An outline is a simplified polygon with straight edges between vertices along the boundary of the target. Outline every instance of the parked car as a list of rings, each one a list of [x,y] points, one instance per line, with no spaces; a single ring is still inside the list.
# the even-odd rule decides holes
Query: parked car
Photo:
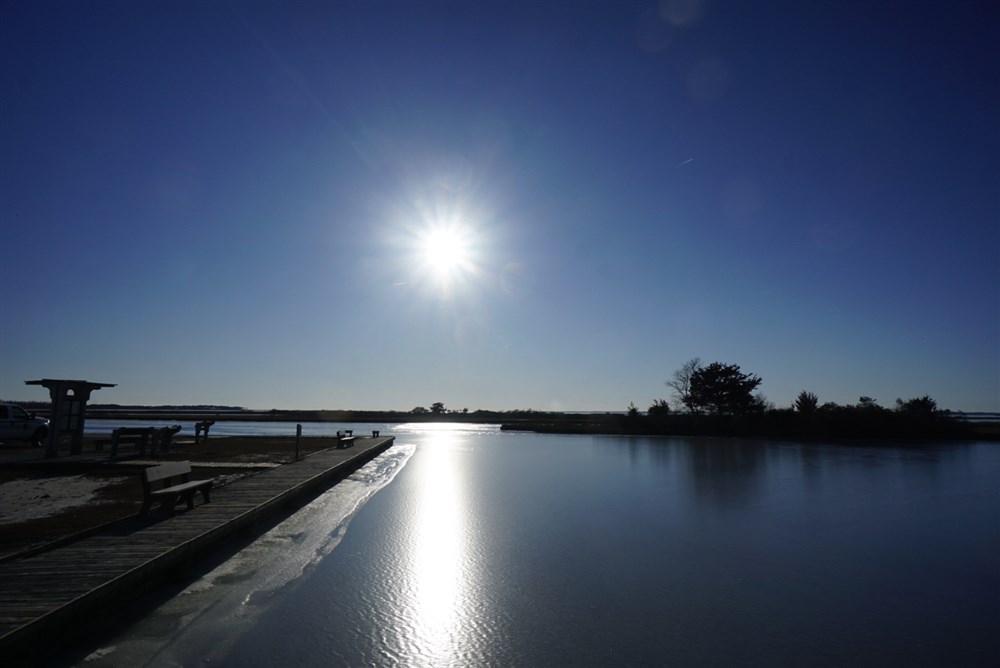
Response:
[[[0,404],[0,441],[6,443],[12,441],[27,441],[36,446],[42,445],[49,432],[49,420],[37,417],[16,404]]]

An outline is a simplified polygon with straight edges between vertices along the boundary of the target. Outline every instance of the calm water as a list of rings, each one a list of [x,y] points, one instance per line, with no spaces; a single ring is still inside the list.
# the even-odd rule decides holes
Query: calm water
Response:
[[[210,436],[296,436],[296,423],[285,422],[218,420],[210,428]],[[120,420],[86,419],[84,429],[87,434],[109,434],[118,427],[160,427],[181,425],[181,429],[175,438],[194,438],[196,420]],[[361,437],[374,428],[388,434],[399,425],[383,423],[302,422],[303,436],[335,436],[338,430],[354,429]]]
[[[558,665],[992,665],[1000,655],[1000,444],[976,443],[924,449],[860,448],[719,439],[593,437],[501,433],[492,427],[395,426],[396,446],[90,656],[87,665],[421,665],[553,666]]]

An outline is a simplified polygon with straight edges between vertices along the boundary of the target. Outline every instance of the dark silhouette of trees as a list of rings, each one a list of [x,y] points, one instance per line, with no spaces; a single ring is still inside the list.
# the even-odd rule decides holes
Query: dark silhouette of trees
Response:
[[[753,395],[753,400],[748,412],[762,413],[776,410],[775,404],[769,400],[762,392],[758,392]]]
[[[688,399],[693,410],[700,410],[719,415],[742,415],[753,411],[760,405],[753,393],[763,380],[756,375],[743,373],[738,365],[713,362],[707,366],[698,368],[691,374]]]
[[[898,398],[896,400],[896,411],[914,417],[919,417],[928,418],[933,417],[938,412],[936,401],[928,395],[918,398],[914,398],[904,401]]]
[[[859,399],[857,406],[857,408],[864,410],[875,411],[883,410],[876,400],[863,394]]]
[[[435,402],[431,405],[430,412],[436,415],[440,415],[445,413],[446,409],[443,402]]]
[[[677,404],[682,407],[686,408],[691,413],[695,412],[696,408],[692,402],[691,389],[691,379],[693,375],[700,367],[700,357],[695,357],[686,362],[678,369],[673,374],[670,380],[666,381],[665,385],[673,390],[673,394]]]
[[[811,415],[818,409],[818,396],[811,392],[801,391],[793,404],[796,411],[804,415]]]
[[[416,414],[424,414],[428,413],[428,411],[425,407],[421,406],[417,406],[411,410],[411,413]]]
[[[669,415],[671,411],[669,404],[665,399],[656,399],[646,412],[650,416],[656,416]]]
[[[627,411],[627,415],[631,418],[638,417],[639,413],[638,409],[634,404],[634,402],[630,402]]]

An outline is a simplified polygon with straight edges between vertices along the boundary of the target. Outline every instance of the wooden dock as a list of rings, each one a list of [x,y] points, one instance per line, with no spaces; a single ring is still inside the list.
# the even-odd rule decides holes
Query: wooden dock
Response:
[[[294,504],[303,504],[392,445],[394,437],[359,438],[351,448],[326,450],[213,490],[210,504],[199,504],[193,509],[170,516],[155,509],[146,517],[123,520],[77,540],[37,554],[0,562],[0,654],[8,666],[25,659],[40,648],[49,649],[84,621],[92,620],[152,590],[178,568],[190,564],[236,532],[245,533]]]

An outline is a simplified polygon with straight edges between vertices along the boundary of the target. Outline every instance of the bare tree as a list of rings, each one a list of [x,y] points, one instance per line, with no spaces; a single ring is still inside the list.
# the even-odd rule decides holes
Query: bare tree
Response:
[[[673,390],[674,397],[677,404],[691,412],[695,412],[695,406],[692,400],[691,391],[691,378],[700,367],[700,357],[695,357],[686,362],[678,369],[673,374],[670,380],[666,381],[665,385]]]

